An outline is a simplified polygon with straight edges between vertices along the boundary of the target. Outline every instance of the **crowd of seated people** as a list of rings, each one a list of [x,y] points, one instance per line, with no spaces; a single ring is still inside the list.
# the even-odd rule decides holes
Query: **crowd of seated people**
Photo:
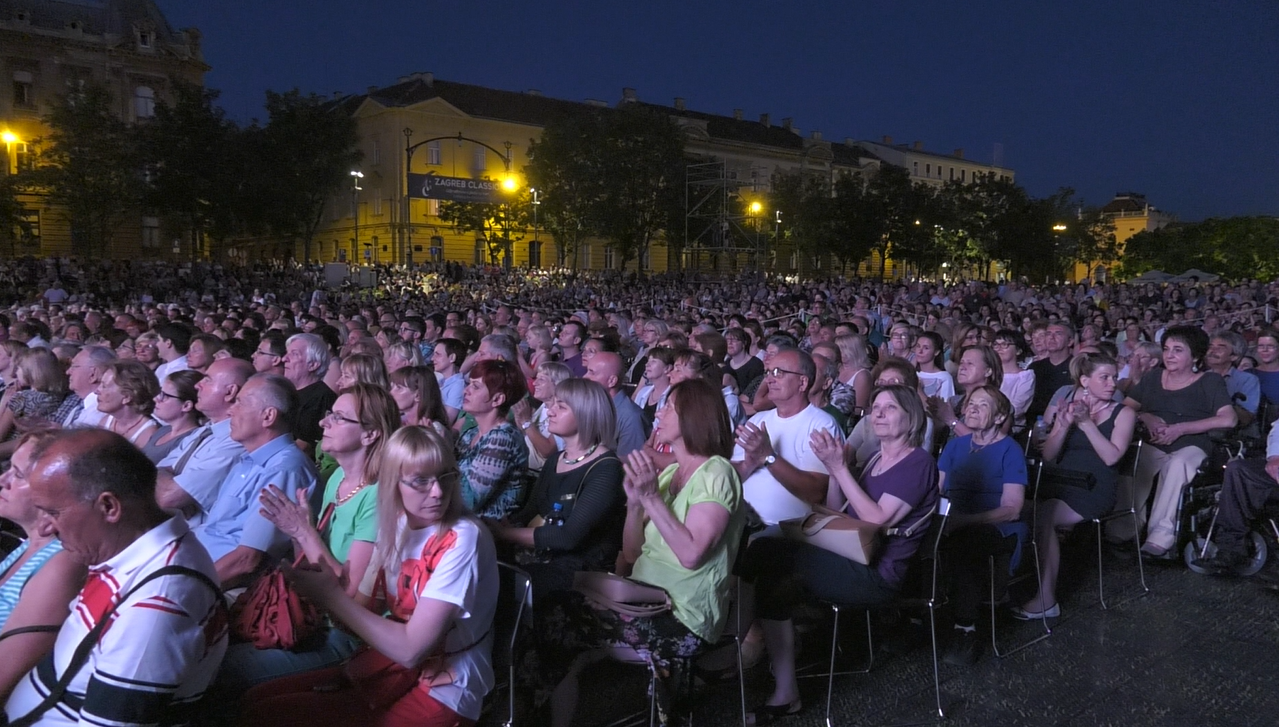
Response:
[[[324,289],[317,269],[281,264],[249,267],[25,260],[0,263],[0,277],[17,282],[0,324],[0,516],[7,536],[0,565],[0,700],[10,721],[42,709],[38,724],[116,723],[469,725],[477,721],[492,689],[499,560],[531,574],[533,627],[522,635],[517,689],[546,724],[572,725],[587,665],[622,647],[652,666],[662,718],[676,710],[677,670],[713,651],[734,606],[754,616],[742,649],[770,662],[775,688],[751,715],[757,723],[800,712],[793,614],[806,598],[875,607],[900,596],[927,529],[892,530],[869,564],[783,537],[781,525],[824,506],[885,530],[931,518],[943,496],[952,504],[941,546],[950,598],[945,660],[968,665],[979,659],[982,595],[1035,562],[1026,545],[1035,538],[1038,586],[1007,605],[1017,619],[1058,617],[1063,533],[1131,501],[1139,517],[1109,520],[1106,536],[1164,558],[1178,545],[1177,503],[1224,430],[1259,439],[1268,430],[1279,395],[1279,335],[1264,320],[1279,302],[1279,284],[1155,286],[895,283],[831,278],[797,283],[759,277],[731,281],[559,271],[508,272],[451,265],[383,269],[376,287]],[[1271,435],[1265,462],[1240,460],[1226,468],[1217,551],[1203,567],[1227,575],[1240,570],[1250,523],[1279,492],[1279,437]],[[278,574],[323,611],[318,631],[292,648],[261,648],[236,630],[230,606],[239,594]],[[666,591],[670,609],[643,617],[624,616],[589,599],[573,585],[581,571],[612,572]],[[411,687],[374,704],[347,667],[371,655],[416,677]],[[1027,454],[1089,482],[1034,493]],[[1118,467],[1138,436],[1146,441],[1133,478]],[[41,703],[64,675],[70,680],[56,708]],[[95,639],[87,662],[75,655],[88,637]]]

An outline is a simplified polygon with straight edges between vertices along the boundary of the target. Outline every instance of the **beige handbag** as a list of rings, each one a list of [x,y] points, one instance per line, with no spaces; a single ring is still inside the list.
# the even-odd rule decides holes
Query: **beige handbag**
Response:
[[[611,573],[580,571],[574,574],[573,589],[583,594],[592,603],[625,616],[642,618],[659,615],[672,609],[672,604],[668,593],[662,589]]]
[[[783,535],[789,539],[808,543],[860,564],[869,565],[877,552],[880,542],[880,526],[860,520],[822,506],[815,506],[814,511],[805,517],[781,521],[780,525]]]

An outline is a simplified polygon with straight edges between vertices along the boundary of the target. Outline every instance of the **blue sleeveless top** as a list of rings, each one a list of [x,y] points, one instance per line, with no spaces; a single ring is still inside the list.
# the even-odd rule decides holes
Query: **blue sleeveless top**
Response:
[[[22,591],[29,579],[53,556],[63,549],[60,540],[54,539],[17,569],[0,587],[0,629],[4,626],[17,604]],[[8,555],[0,565],[0,575],[5,574],[22,556],[28,548],[28,542],[24,541],[21,545]]]

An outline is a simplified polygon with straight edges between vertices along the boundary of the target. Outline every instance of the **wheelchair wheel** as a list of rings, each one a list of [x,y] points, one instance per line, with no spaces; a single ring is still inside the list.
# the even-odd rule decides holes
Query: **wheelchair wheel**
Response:
[[[1267,562],[1269,551],[1269,546],[1264,536],[1256,531],[1249,531],[1246,542],[1249,558],[1247,565],[1240,571],[1239,576],[1252,576],[1261,570]],[[1207,574],[1206,570],[1195,563],[1204,547],[1204,540],[1202,536],[1197,536],[1193,541],[1186,543],[1183,549],[1183,559],[1188,568],[1192,571],[1199,574]],[[1216,545],[1209,543],[1205,557],[1212,557],[1216,552]]]

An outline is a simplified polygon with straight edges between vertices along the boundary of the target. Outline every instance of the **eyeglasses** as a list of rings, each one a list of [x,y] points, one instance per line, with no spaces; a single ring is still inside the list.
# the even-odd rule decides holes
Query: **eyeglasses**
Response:
[[[161,389],[155,398],[160,401],[166,401],[170,399],[178,399],[184,401],[188,401],[179,395],[171,394]]]
[[[332,410],[327,410],[321,420],[326,419],[341,424],[361,424],[359,420],[346,417]]]
[[[421,492],[427,492],[438,485],[442,486],[459,475],[455,472],[438,475],[434,475],[420,476],[408,478],[401,478],[400,484],[416,491]]]
[[[805,375],[801,372],[788,370],[778,367],[774,367],[766,371],[766,373],[774,378],[779,378],[784,374],[790,374],[800,376]]]
[[[274,356],[275,354],[268,350],[267,351],[261,350],[255,350],[252,355],[257,356]]]

